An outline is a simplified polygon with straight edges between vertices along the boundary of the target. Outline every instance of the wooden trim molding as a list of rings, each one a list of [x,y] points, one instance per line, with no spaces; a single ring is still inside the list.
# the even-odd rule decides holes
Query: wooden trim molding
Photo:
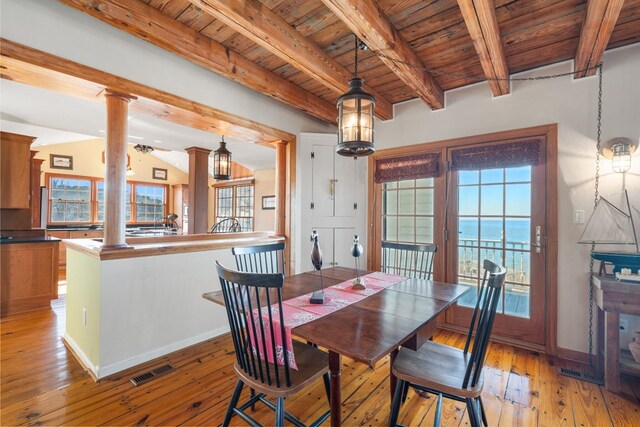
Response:
[[[585,364],[589,364],[589,357],[588,353],[586,353],[570,349],[559,347],[557,347],[556,357],[562,360],[566,360],[580,363]],[[596,357],[594,354],[594,361]]]
[[[60,0],[63,4],[90,15],[108,24],[153,44],[247,87],[329,123],[335,123],[337,115],[334,105],[290,82],[279,75],[260,66],[214,40],[209,38],[142,1],[120,0]]]
[[[374,182],[376,159],[405,156],[414,153],[442,151],[441,159],[446,159],[446,149],[476,144],[489,143],[541,136],[546,137],[546,166],[545,170],[546,192],[546,221],[545,258],[546,265],[545,278],[546,283],[545,304],[546,308],[545,319],[545,353],[555,356],[558,352],[557,341],[557,310],[558,216],[558,192],[557,183],[558,169],[557,124],[545,125],[452,139],[379,150],[369,158],[368,179],[368,205],[372,213],[368,228],[368,267],[371,271],[380,267],[380,257],[378,248],[382,230],[380,204],[382,185]],[[445,206],[446,202],[445,185],[447,180],[444,173],[435,178],[434,206]],[[444,233],[435,233],[434,238],[436,244],[446,252]],[[438,212],[434,212],[434,230],[444,230],[444,223],[437,222]],[[444,271],[445,264],[441,266],[436,261],[435,270]],[[434,278],[439,281],[444,279],[436,274]],[[438,188],[444,189],[438,192]]]
[[[131,111],[143,113],[178,124],[237,139],[270,147],[274,141],[295,141],[295,135],[200,103],[111,74],[5,39],[0,38],[0,48],[3,69],[0,77],[21,83],[97,102],[102,102],[106,88],[135,96],[139,99],[129,105]],[[336,111],[333,105],[331,112],[335,120]]]

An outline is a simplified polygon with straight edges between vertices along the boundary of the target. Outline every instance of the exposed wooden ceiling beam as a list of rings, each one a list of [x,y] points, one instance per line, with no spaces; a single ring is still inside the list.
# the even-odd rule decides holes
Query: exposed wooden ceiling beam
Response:
[[[624,2],[624,0],[588,0],[586,13],[581,32],[575,59],[575,70],[582,70],[596,66],[601,62],[603,54],[609,41]],[[580,78],[595,75],[597,68],[575,74],[575,78]]]
[[[309,92],[251,61],[200,33],[141,1],[121,0],[59,0],[64,4],[84,12],[133,35],[143,39],[245,86],[278,100],[286,104],[330,123],[336,123],[337,113],[335,105]]]
[[[458,4],[471,37],[490,87],[494,96],[504,95],[510,93],[510,86],[508,81],[494,79],[508,79],[509,72],[498,25],[493,0],[458,0]]]
[[[444,107],[444,94],[442,89],[432,76],[425,70],[422,62],[400,35],[374,0],[321,0],[328,7],[361,39],[372,49],[383,54],[380,58],[406,85],[410,87],[433,109],[439,109]]]
[[[130,104],[130,110],[147,114],[178,124],[227,136],[236,139],[272,147],[277,141],[295,141],[294,135],[266,125],[247,119],[144,85],[13,42],[9,40],[0,38],[0,51],[2,62],[1,78],[97,102],[104,102],[103,96],[106,89],[133,95],[139,98]]]
[[[193,4],[273,54],[286,61],[296,68],[332,90],[338,95],[345,93],[349,88],[348,81],[353,77],[351,72],[346,69],[323,51],[320,47],[307,39],[283,19],[257,0],[188,0]],[[375,112],[377,116],[385,120],[393,118],[393,109],[392,104],[373,88],[367,85],[366,90],[377,98]]]

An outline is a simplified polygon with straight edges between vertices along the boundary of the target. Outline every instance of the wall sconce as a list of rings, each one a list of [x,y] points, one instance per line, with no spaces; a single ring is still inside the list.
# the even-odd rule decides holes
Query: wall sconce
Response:
[[[612,160],[612,168],[615,172],[624,173],[630,169],[631,165],[631,155],[634,153],[638,146],[638,142],[624,137],[617,137],[606,142],[600,150],[601,154],[606,158]]]

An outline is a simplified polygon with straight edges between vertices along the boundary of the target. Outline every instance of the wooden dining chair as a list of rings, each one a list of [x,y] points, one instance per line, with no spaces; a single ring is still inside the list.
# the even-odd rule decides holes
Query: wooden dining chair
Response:
[[[328,371],[328,358],[327,353],[293,339],[293,349],[298,370],[291,369],[286,353],[282,365],[268,362],[267,357],[262,358],[258,354],[273,355],[273,361],[277,360],[276,336],[281,337],[281,343],[287,343],[286,336],[281,291],[284,281],[284,274],[265,274],[240,272],[228,269],[216,261],[217,274],[219,276],[236,356],[234,369],[238,379],[222,425],[227,427],[233,415],[237,415],[252,426],[261,425],[244,411],[260,402],[275,411],[275,425],[279,427],[284,425],[285,418],[296,426],[306,426],[298,418],[285,411],[284,404],[286,398],[309,386],[322,377],[324,381],[326,395],[329,401],[330,385]],[[268,322],[259,321],[252,313],[260,307],[272,307],[273,304],[277,309],[268,310]],[[244,385],[256,391],[243,405],[237,405]],[[330,414],[330,409],[310,425],[315,427],[326,420]],[[270,344],[262,337],[266,336],[271,337]],[[275,404],[265,396],[277,399]],[[279,321],[279,325],[274,325],[274,318]]]
[[[232,253],[235,258],[237,270],[244,272],[261,273],[285,273],[285,242],[274,243],[274,244],[240,247],[232,247]]]
[[[382,271],[386,273],[429,280],[432,278],[432,270],[435,253],[437,252],[437,245],[431,244],[411,244],[382,241]]]
[[[481,399],[483,384],[482,370],[494,320],[506,276],[506,268],[484,259],[484,274],[479,291],[464,349],[462,350],[432,341],[427,341],[417,352],[401,347],[391,369],[398,379],[391,408],[389,426],[396,426],[403,393],[406,384],[415,389],[438,395],[435,414],[434,425],[439,425],[443,397],[465,402],[467,407],[472,427],[478,427],[481,423],[488,425]],[[469,352],[469,348],[474,335],[473,344]]]

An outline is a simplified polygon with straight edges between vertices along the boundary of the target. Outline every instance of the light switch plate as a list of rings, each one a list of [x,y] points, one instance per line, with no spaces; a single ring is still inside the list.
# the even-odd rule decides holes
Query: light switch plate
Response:
[[[583,210],[576,210],[574,211],[573,222],[575,224],[584,224],[585,222],[585,211]]]

